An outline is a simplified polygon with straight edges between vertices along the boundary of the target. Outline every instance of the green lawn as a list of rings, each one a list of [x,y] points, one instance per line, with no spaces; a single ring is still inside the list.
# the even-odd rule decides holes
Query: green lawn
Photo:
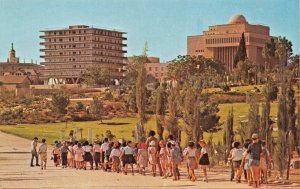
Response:
[[[110,120],[104,120],[104,123],[102,125],[99,121],[79,122],[68,122],[67,127],[65,123],[38,124],[34,124],[32,125],[28,124],[13,126],[6,126],[4,125],[0,126],[0,130],[9,133],[22,137],[30,139],[37,135],[40,139],[45,138],[50,142],[59,139],[63,136],[67,137],[70,130],[77,128],[83,128],[83,138],[88,138],[88,128],[92,128],[93,132],[92,137],[96,138],[97,133],[101,138],[101,134],[104,134],[106,130],[111,130],[118,138],[122,138],[129,139],[133,140],[132,136],[132,130],[134,130],[134,125],[137,118],[131,117],[125,118],[114,118]],[[241,120],[247,119],[249,104],[243,103],[236,103],[232,104],[220,104],[219,106],[220,110],[219,114],[221,117],[221,122],[224,123],[222,127],[226,124],[227,115],[230,108],[233,107],[234,109],[234,126],[235,130],[238,128],[240,119]],[[146,125],[146,131],[156,128],[155,116],[150,116],[148,121]],[[223,130],[219,132],[213,134],[214,138],[213,137],[214,142],[222,141]],[[271,110],[271,116],[275,117],[277,113],[277,103],[272,103]],[[186,137],[184,131],[182,134],[182,143],[184,144],[186,141]],[[206,140],[210,134],[207,133],[206,132],[204,136]],[[181,127],[185,127],[182,121],[180,121]],[[80,140],[80,134],[78,133],[76,137]],[[61,132],[62,129],[65,129],[65,132]]]

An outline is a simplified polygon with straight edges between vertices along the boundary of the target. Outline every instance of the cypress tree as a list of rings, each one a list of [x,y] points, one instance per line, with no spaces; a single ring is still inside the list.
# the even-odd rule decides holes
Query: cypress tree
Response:
[[[233,112],[233,108],[231,108],[228,113],[226,128],[225,126],[224,130],[223,139],[223,143],[225,147],[226,151],[225,157],[225,161],[227,161],[227,160],[231,146],[234,141],[233,123],[234,117]]]
[[[243,31],[242,36],[240,40],[238,50],[235,56],[234,61],[234,67],[235,69],[239,61],[245,61],[247,56],[246,51],[246,47],[244,33]]]

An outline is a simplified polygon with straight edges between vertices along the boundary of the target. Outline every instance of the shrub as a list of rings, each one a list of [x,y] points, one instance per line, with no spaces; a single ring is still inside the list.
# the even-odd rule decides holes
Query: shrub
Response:
[[[227,92],[231,90],[229,86],[226,84],[224,86],[223,84],[220,88],[225,92]]]
[[[66,113],[66,109],[70,101],[68,96],[64,93],[63,92],[59,92],[57,93],[53,93],[52,96],[52,104],[53,106],[59,113],[64,114]]]
[[[113,96],[111,92],[107,92],[106,94],[105,92],[105,100],[112,100],[113,98]]]
[[[84,108],[84,106],[82,102],[77,102],[75,106],[75,110],[78,111],[82,111]]]

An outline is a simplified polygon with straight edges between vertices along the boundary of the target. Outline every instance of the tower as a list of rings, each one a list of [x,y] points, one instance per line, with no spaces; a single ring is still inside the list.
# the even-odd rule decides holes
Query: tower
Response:
[[[16,53],[13,47],[13,43],[11,43],[11,49],[9,53],[8,63],[19,63],[19,58],[16,57]]]

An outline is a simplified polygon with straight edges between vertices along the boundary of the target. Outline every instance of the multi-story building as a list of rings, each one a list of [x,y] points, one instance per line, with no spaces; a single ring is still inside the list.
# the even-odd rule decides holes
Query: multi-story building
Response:
[[[126,51],[122,49],[127,45],[123,43],[126,39],[123,32],[111,30],[95,28],[83,25],[78,25],[63,29],[42,30],[43,34],[39,37],[44,41],[40,43],[44,48],[39,50],[45,54],[40,57],[45,60],[40,64],[45,66],[41,71],[43,80],[45,84],[50,82],[70,84],[80,83],[82,80],[81,76],[85,72],[87,68],[92,68],[100,65],[107,66],[110,71],[111,77],[113,79],[120,79],[122,76],[122,69],[124,61],[124,54]]]
[[[13,49],[13,44],[11,44],[11,50],[9,51],[9,55],[7,59],[7,62],[0,62],[0,76],[3,78],[16,78],[25,76],[29,78],[31,82],[31,84],[38,84],[39,82],[39,71],[41,67],[40,65],[32,63],[25,63],[25,60],[22,64],[21,62],[20,64],[19,57],[16,57],[16,52],[14,48]]]
[[[202,55],[207,58],[212,58],[221,62],[226,65],[229,70],[233,69],[234,58],[237,52],[242,33],[244,33],[245,39],[247,58],[251,61],[256,64],[263,64],[264,60],[262,55],[262,51],[266,41],[270,37],[269,33],[270,29],[268,26],[249,24],[246,19],[243,15],[236,14],[232,16],[227,24],[209,26],[208,31],[203,31],[203,35],[189,36],[187,38],[187,54],[190,55],[196,55],[194,56]]]

